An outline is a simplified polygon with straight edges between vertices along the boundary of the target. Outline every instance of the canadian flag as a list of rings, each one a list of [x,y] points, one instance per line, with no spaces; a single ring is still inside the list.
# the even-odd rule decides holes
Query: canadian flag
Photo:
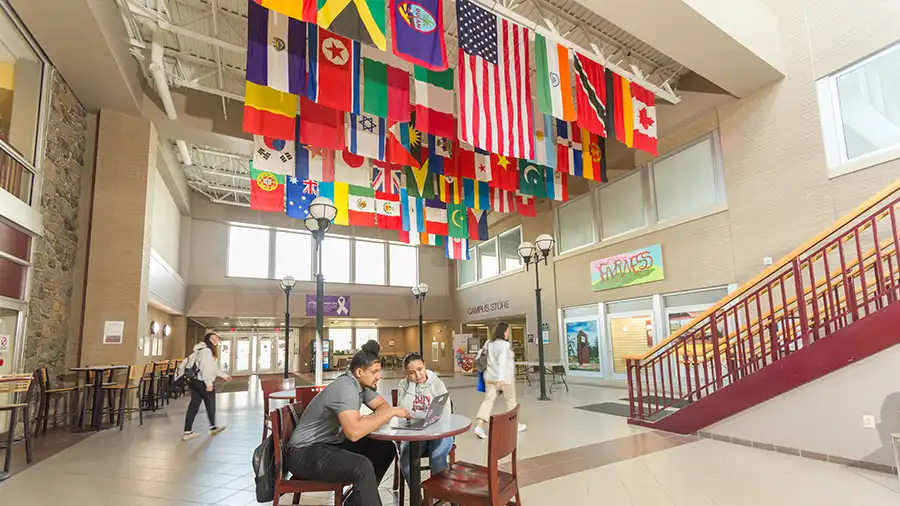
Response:
[[[647,152],[655,156],[657,155],[657,120],[655,102],[655,95],[648,90],[632,82],[630,85],[631,89],[633,110],[634,115],[633,124],[634,128],[633,143],[633,147]]]

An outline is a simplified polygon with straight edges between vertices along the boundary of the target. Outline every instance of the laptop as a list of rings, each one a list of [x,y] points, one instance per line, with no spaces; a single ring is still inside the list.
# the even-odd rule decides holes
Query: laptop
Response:
[[[420,418],[403,420],[399,420],[394,428],[405,430],[422,430],[436,423],[440,420],[446,405],[449,398],[449,392],[438,396],[434,398],[424,418]]]

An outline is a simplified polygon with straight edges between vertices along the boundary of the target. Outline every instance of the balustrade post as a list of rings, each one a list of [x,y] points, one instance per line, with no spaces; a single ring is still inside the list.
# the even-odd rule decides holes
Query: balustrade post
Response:
[[[807,310],[805,298],[805,293],[803,288],[802,277],[799,258],[794,258],[792,266],[795,286],[795,294],[796,298],[801,331],[801,342],[805,348],[810,342],[810,331],[809,322],[807,316]]]
[[[716,314],[714,311],[710,316],[710,330],[713,343],[714,357],[714,369],[716,388],[717,390],[723,387],[723,382],[721,360],[721,355],[722,351],[720,347],[719,334],[716,322]]]
[[[630,418],[635,418],[635,398],[633,388],[634,383],[633,380],[633,375],[636,374],[637,361],[630,359],[626,359],[626,364],[628,387],[630,414]]]

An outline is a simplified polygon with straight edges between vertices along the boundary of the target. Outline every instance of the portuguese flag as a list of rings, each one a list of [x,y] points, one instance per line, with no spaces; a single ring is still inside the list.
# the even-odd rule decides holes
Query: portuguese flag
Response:
[[[251,163],[250,170],[251,200],[251,209],[263,211],[276,212],[284,212],[285,184],[285,176],[266,171],[256,170]]]

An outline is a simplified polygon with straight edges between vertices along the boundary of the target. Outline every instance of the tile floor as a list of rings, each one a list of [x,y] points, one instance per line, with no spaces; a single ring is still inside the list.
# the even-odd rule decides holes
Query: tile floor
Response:
[[[522,499],[527,506],[569,504],[730,506],[837,505],[895,506],[900,503],[900,488],[896,477],[714,441],[675,436],[628,426],[623,418],[574,409],[578,406],[623,398],[622,389],[572,384],[570,393],[556,387],[550,403],[538,403],[536,389],[520,383],[518,395],[522,408],[522,421],[530,425],[519,441],[519,461],[523,484]],[[261,436],[261,397],[253,380],[249,391],[220,394],[217,398],[221,423],[228,425],[228,431],[214,438],[204,437],[185,443],[179,441],[186,400],[175,401],[166,411],[146,417],[144,427],[130,422],[123,433],[112,430],[94,435],[28,468],[0,485],[0,503],[6,505],[53,506],[61,505],[190,506],[202,505],[255,506],[250,457]],[[456,412],[474,414],[481,399],[470,378],[447,378]],[[481,463],[486,461],[486,445],[470,433],[458,437],[457,459]],[[396,506],[388,475],[383,484],[382,496],[385,506]],[[305,494],[302,504],[331,504],[330,496]],[[397,383],[394,378],[381,384],[385,394]],[[197,421],[197,429],[207,423],[202,409]]]

